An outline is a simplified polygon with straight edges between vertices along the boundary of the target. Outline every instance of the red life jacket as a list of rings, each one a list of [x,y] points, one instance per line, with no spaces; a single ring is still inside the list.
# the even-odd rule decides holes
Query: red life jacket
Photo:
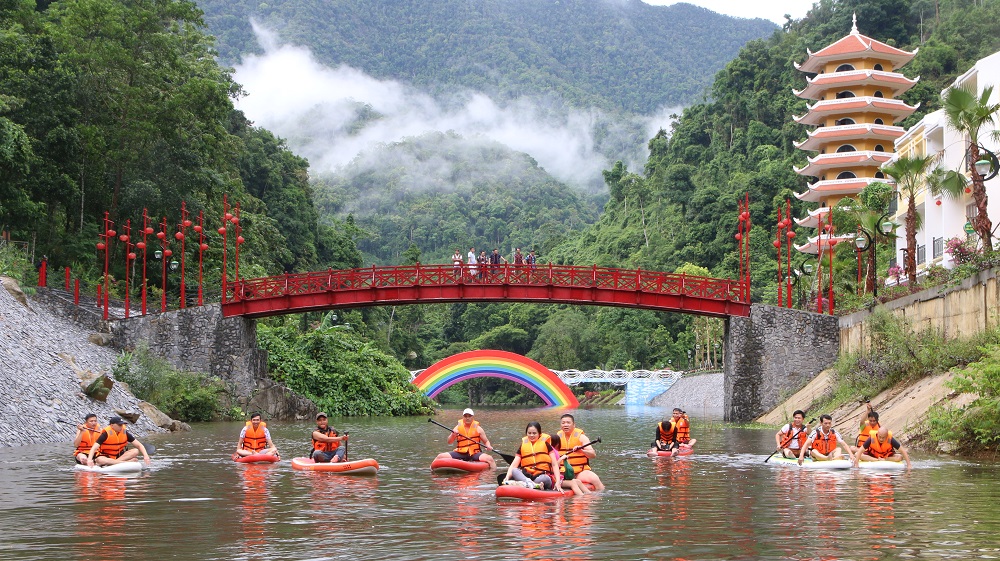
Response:
[[[808,437],[808,432],[806,431],[804,426],[796,428],[793,424],[788,424],[789,431],[783,438],[780,448],[788,447],[793,440],[798,440],[798,446],[794,449],[801,449],[804,445]]]
[[[550,452],[552,448],[549,435],[542,433],[534,443],[531,443],[527,436],[522,438],[522,442],[518,453],[521,459],[519,465],[520,469],[531,477],[535,477],[545,473],[552,473],[552,466]]]
[[[866,448],[868,455],[875,458],[883,459],[891,457],[895,454],[895,450],[892,445],[892,434],[890,430],[885,441],[879,441],[876,433],[872,434]]]
[[[332,452],[338,449],[341,441],[327,442],[319,441],[314,438],[312,440],[314,450],[328,452]],[[338,432],[332,428],[328,426],[325,431],[317,427],[315,430],[327,436],[339,436]]]
[[[266,423],[261,422],[255,431],[252,423],[248,421],[242,444],[242,448],[250,451],[257,452],[265,449],[267,441],[265,430]]]
[[[835,429],[831,428],[829,434],[824,434],[821,428],[817,428],[814,432],[813,443],[812,447],[822,454],[826,455],[832,452],[837,447],[838,436]]]

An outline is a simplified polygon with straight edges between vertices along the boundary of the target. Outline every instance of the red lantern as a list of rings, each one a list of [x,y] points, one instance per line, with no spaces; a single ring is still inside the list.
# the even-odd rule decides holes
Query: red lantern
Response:
[[[840,240],[836,239],[832,239],[828,241],[831,248],[838,244]]]
[[[204,243],[203,243],[201,244],[200,245],[200,249],[201,251],[205,251],[209,249],[209,248],[208,244]]]
[[[112,229],[108,229],[106,233],[108,237],[115,237],[117,233],[116,232],[116,231]]]
[[[972,189],[970,187],[966,187],[965,189],[965,193],[967,193],[967,194],[972,192]]]
[[[123,234],[119,236],[119,240],[123,242],[127,242],[128,240],[128,236],[124,234]]]
[[[218,233],[221,235],[225,235],[226,231],[226,229],[225,227],[221,227],[218,229]]]
[[[184,237],[183,233],[179,232],[176,232],[174,237],[178,240],[183,240],[184,238]]]
[[[165,238],[165,233],[161,231],[156,233],[156,237],[161,240],[164,240]]]
[[[163,253],[164,257],[171,257],[172,255],[172,250],[168,249],[165,249]]]
[[[242,244],[246,241],[245,240],[243,236],[238,236],[236,241],[237,241],[238,244]]]
[[[201,233],[202,231],[202,226],[200,225],[195,225],[193,228],[196,233]]]
[[[187,219],[184,219],[182,223],[184,227],[190,227],[192,224],[191,220]]]
[[[226,213],[224,216],[225,220],[231,220],[233,217],[234,216],[230,213]]]
[[[742,237],[743,236],[739,233],[738,233],[734,235],[734,237],[737,241],[741,241]]]
[[[938,206],[940,206],[942,205],[942,201],[940,200],[938,200],[934,203]]]
[[[786,237],[789,239],[791,239],[795,237],[796,235],[794,232],[790,231],[786,233]]]
[[[239,224],[239,218],[235,216],[230,220],[235,226],[235,224]]]
[[[136,244],[136,248],[142,250],[143,250],[147,247],[146,246],[145,242],[139,242]]]
[[[102,242],[100,242],[96,244],[97,249],[101,251],[105,250],[106,245]]]
[[[780,248],[781,246],[780,241],[776,240],[772,242],[772,245],[776,248]]]
[[[151,227],[146,227],[144,231],[148,236],[148,234],[152,234],[154,231],[155,230]]]
[[[134,252],[130,252],[128,255],[128,259],[130,260],[134,260],[136,259],[136,255]]]

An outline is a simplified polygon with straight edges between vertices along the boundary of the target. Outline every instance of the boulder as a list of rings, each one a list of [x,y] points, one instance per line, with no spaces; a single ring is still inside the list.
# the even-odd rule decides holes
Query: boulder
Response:
[[[168,416],[151,404],[142,400],[139,404],[140,410],[157,426],[161,428],[168,429],[174,421]]]
[[[88,384],[82,384],[84,394],[96,400],[105,402],[111,390],[114,385],[114,381],[106,375],[100,375]]]
[[[113,335],[108,333],[93,333],[88,336],[88,340],[92,343],[101,346],[107,346],[111,344],[113,340]]]
[[[268,418],[278,420],[294,420],[313,419],[318,410],[317,406],[309,399],[299,395],[288,388],[277,383],[270,386],[258,389],[253,395],[247,404],[247,412],[263,412]]]
[[[135,424],[139,419],[142,415],[142,413],[133,411],[123,410],[115,410],[116,414],[121,417],[127,421],[131,424]]]
[[[190,426],[186,423],[176,420],[172,420],[169,426],[165,427],[171,432],[190,431],[192,430]]]

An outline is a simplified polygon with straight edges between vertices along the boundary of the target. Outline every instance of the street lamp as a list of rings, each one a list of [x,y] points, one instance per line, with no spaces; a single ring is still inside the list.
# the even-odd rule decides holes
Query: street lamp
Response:
[[[873,237],[865,229],[861,229],[854,241],[857,248],[861,251],[869,250],[876,258],[872,260],[877,262],[877,235]],[[878,227],[883,235],[889,235],[895,226],[895,222],[885,221],[889,214],[884,214],[879,218]],[[877,300],[877,289],[878,283],[877,270],[874,271],[873,296]]]
[[[691,364],[693,351],[689,348],[687,351],[688,366],[687,366],[689,371],[691,368]]]
[[[1000,162],[995,154],[991,151],[980,145],[979,149],[981,153],[981,157],[974,165],[976,171],[983,179],[983,181],[987,181],[997,176],[1000,171]]]

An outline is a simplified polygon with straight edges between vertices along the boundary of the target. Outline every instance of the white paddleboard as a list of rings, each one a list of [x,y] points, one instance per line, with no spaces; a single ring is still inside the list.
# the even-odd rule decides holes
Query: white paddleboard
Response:
[[[770,461],[781,465],[796,466],[806,469],[816,469],[831,470],[850,469],[852,465],[851,461],[846,459],[821,461],[815,461],[810,458],[806,458],[801,466],[798,466],[798,459],[783,458],[775,457]]]
[[[105,466],[89,466],[81,464],[76,464],[74,469],[76,470],[96,473],[115,474],[138,473],[143,469],[143,464],[138,461],[129,461]]]
[[[902,461],[880,460],[874,461],[859,461],[859,469],[878,471],[897,471],[904,470],[906,466],[905,462]]]

